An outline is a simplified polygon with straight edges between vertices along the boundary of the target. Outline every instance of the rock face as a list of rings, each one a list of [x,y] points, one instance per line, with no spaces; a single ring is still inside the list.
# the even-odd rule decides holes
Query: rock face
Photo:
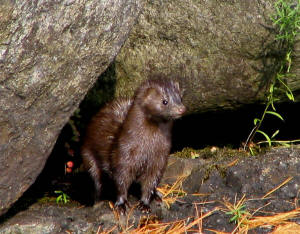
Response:
[[[184,100],[191,112],[197,111],[199,112],[221,108],[231,108],[242,105],[261,101],[265,90],[274,74],[281,50],[279,46],[274,42],[275,34],[270,16],[275,13],[273,7],[276,0],[248,1],[225,1],[215,0],[209,1],[167,0],[165,1],[148,1],[142,14],[116,60],[117,86],[117,95],[132,94],[132,92],[144,78],[157,72],[184,77],[183,82],[187,89]],[[295,99],[299,101],[300,78],[299,63],[300,54],[298,41],[293,57],[294,63],[292,71],[297,76],[289,78],[288,83],[296,95]]]
[[[142,0],[127,0],[79,1],[69,0],[55,1],[47,0],[25,1],[17,1],[3,0],[0,5],[0,146],[0,215],[4,213],[22,194],[35,180],[42,169],[61,129],[77,107],[87,91],[115,57],[126,39],[142,8]]]

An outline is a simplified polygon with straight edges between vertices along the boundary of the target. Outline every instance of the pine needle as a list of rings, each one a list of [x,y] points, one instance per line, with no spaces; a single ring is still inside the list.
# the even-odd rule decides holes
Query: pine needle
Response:
[[[290,177],[287,179],[275,188],[270,191],[263,196],[262,198],[266,198],[267,197],[271,194],[277,190],[281,187],[288,183],[289,181],[293,179],[293,177]]]

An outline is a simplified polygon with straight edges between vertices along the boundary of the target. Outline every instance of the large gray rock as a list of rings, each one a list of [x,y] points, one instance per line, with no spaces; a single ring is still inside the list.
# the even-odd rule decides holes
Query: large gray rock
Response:
[[[71,0],[53,1],[49,0],[19,1],[2,0],[0,6],[0,148],[0,215],[4,213],[22,194],[35,180],[43,168],[47,158],[51,151],[60,131],[79,104],[87,91],[115,57],[126,39],[142,8],[142,0],[105,0],[77,1]]]
[[[163,1],[148,1],[142,14],[116,60],[116,68],[117,78],[116,95],[130,95],[140,82],[148,76],[161,72],[168,75],[182,76],[184,85],[187,89],[184,100],[191,113],[224,108],[233,108],[245,104],[264,101],[264,93],[278,67],[278,61],[282,52],[278,43],[274,42],[275,34],[270,16],[275,13],[274,8],[275,0],[268,0],[254,1],[250,0],[226,1],[215,0],[207,1],[169,0]],[[294,63],[291,72],[297,75],[288,79],[289,85],[296,95],[296,100],[300,100],[299,92],[300,88],[300,42],[298,42],[293,57]]]

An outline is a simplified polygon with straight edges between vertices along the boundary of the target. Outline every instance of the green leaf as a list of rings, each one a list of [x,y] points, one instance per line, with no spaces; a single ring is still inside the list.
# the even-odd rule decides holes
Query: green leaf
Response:
[[[63,199],[64,197],[64,202],[65,204],[69,201],[66,194],[64,194]]]
[[[273,99],[270,101],[272,109],[275,111],[276,111],[276,109],[274,105],[274,101],[276,101],[276,98],[275,100]]]
[[[237,219],[237,215],[236,215],[230,219],[230,222],[233,222],[233,220],[236,224]]]
[[[257,118],[255,118],[254,121],[254,125],[256,126],[258,122],[262,121],[261,120]]]
[[[279,130],[276,130],[271,137],[271,139],[275,137],[279,132]]]
[[[294,97],[293,94],[287,91],[286,92],[286,96],[290,99],[288,100],[294,101]]]
[[[250,147],[249,146],[250,153],[253,157],[255,154],[252,148]]]
[[[60,203],[62,199],[62,195],[59,195],[56,199],[56,203]]]
[[[270,86],[269,92],[272,93],[273,93],[274,89],[274,84],[273,82]]]
[[[271,111],[266,111],[267,114],[269,114],[273,115],[277,117],[283,121],[285,120],[283,118],[279,113]]]
[[[269,136],[264,132],[260,130],[257,130],[257,132],[262,134],[266,139],[269,145],[270,147],[271,145],[271,140]]]

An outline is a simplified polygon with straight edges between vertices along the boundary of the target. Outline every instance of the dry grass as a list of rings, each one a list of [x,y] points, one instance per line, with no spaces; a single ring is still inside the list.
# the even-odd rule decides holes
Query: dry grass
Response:
[[[130,211],[126,218],[127,220],[126,226],[120,224],[120,229],[121,229],[120,233],[127,234],[143,234],[147,233],[156,234],[165,234],[182,233],[193,232],[202,233],[202,220],[209,216],[220,208],[216,208],[204,214],[202,212],[198,212],[197,206],[195,206],[196,212],[196,217],[189,217],[185,219],[171,222],[161,223],[156,216],[150,215],[152,216],[143,216],[140,218],[138,228],[133,228],[133,224],[129,225],[129,219],[133,213]],[[115,226],[108,230],[100,232],[101,227],[99,227],[97,234],[108,234],[112,233],[116,230],[117,226]],[[118,215],[116,218],[121,219]]]
[[[249,230],[252,230],[261,227],[269,228],[273,234],[286,233],[300,233],[300,225],[291,221],[293,218],[300,217],[300,208],[296,208],[288,212],[280,213],[268,216],[255,216],[256,213],[270,204],[269,203],[251,213],[246,208],[245,203],[247,200],[245,195],[239,200],[235,199],[232,205],[226,198],[222,203],[224,207],[215,207],[214,209],[203,214],[201,210],[199,211],[199,205],[203,205],[209,203],[214,203],[217,201],[208,201],[194,204],[195,210],[195,216],[186,218],[186,219],[163,223],[155,216],[151,215],[141,217],[137,228],[134,228],[133,223],[130,219],[132,216],[135,206],[131,208],[125,218],[125,222],[120,222],[121,217],[119,215],[113,208],[113,204],[110,204],[116,220],[119,220],[119,227],[120,233],[137,234],[143,234],[147,233],[160,234],[183,233],[203,233],[203,225],[204,219],[208,217],[216,211],[230,212],[231,216],[237,215],[232,221],[236,221],[236,228],[231,233],[236,233],[247,234]],[[157,190],[163,194],[163,201],[168,209],[177,200],[188,194],[182,189],[182,184],[186,176],[179,176],[173,185],[164,185]],[[271,190],[262,197],[254,200],[263,200],[293,179],[290,177]],[[103,234],[116,233],[118,227],[116,226],[108,230],[103,230],[99,227],[97,234]],[[225,234],[225,232],[209,229],[204,229],[207,231],[218,234]],[[202,196],[208,194],[195,194],[195,196]],[[235,160],[232,164],[236,164]]]
[[[271,194],[277,190],[281,187],[288,183],[289,181],[293,179],[293,177],[290,177],[286,179],[286,180],[276,187],[263,196],[263,198],[266,198],[267,197]]]
[[[202,232],[202,220],[210,215],[215,212],[219,208],[215,208],[215,209],[204,214],[199,215],[198,211],[196,217],[190,217],[186,219],[182,220],[165,223],[160,223],[157,219],[153,222],[150,218],[148,222],[144,223],[138,227],[138,228],[126,233],[135,234],[133,233],[140,234],[148,233],[159,234],[184,233],[191,232],[203,233]],[[192,229],[195,225],[198,229]]]
[[[107,230],[101,231],[101,227],[100,225],[97,231],[97,234],[109,234],[114,232],[117,227],[117,226],[112,227],[112,228]]]
[[[300,209],[296,209],[291,211],[283,213],[279,213],[272,216],[261,216],[253,217],[249,219],[244,221],[244,226],[240,229],[241,233],[247,233],[248,230],[253,229],[258,227],[271,226],[276,228],[277,229],[281,229],[284,225],[286,230],[287,230],[287,226],[285,225],[296,224],[289,221],[289,220],[296,217],[299,217],[300,213]]]
[[[290,223],[288,224],[282,225],[276,228],[273,232],[273,234],[283,234],[281,233],[290,234],[299,234],[300,232],[300,225],[299,225],[295,223]]]
[[[129,225],[126,227],[121,227],[121,233],[125,234],[147,234],[145,233],[157,234],[190,233],[203,233],[203,229],[202,224],[204,219],[208,217],[212,214],[221,209],[218,207],[204,214],[202,212],[198,212],[197,206],[195,206],[196,213],[196,217],[189,217],[183,220],[176,221],[164,223],[161,223],[156,216],[144,216],[140,218],[139,225],[137,228],[133,228],[133,225]],[[235,229],[231,233],[247,234],[249,230],[254,229],[260,227],[267,227],[274,229],[273,234],[290,233],[300,234],[300,225],[287,220],[300,216],[300,209],[295,209],[295,210],[270,216],[259,216],[255,217],[250,215],[243,216]],[[108,234],[112,233],[116,230],[117,226],[115,226],[109,230],[104,231],[100,232],[100,227],[97,234]],[[225,234],[226,232],[210,229],[205,229],[206,231],[210,231],[217,234]],[[127,221],[131,215],[130,213],[127,217]]]
[[[290,221],[292,219],[300,216],[300,208],[297,208],[288,212],[280,213],[270,216],[253,216],[257,211],[262,209],[262,207],[254,211],[251,215],[249,212],[245,212],[240,215],[237,220],[237,226],[232,233],[248,233],[249,230],[254,229],[260,227],[266,227],[273,228],[275,233],[300,233],[300,225],[297,224]],[[224,204],[226,208],[225,209],[226,212],[230,212],[234,214],[238,210],[242,207],[246,201],[245,194],[237,203],[236,201],[232,204],[225,200]],[[293,178],[289,176],[289,178],[264,195],[261,199],[264,199],[271,194],[289,182]],[[270,204],[268,203],[264,207]],[[294,231],[297,230],[297,232]]]
[[[171,204],[172,204],[179,198],[186,196],[187,194],[183,189],[182,184],[184,180],[185,180],[187,176],[186,175],[182,175],[177,178],[173,185],[169,186],[171,185],[166,184],[161,187],[158,187],[157,189],[163,196],[162,200],[169,210]]]

